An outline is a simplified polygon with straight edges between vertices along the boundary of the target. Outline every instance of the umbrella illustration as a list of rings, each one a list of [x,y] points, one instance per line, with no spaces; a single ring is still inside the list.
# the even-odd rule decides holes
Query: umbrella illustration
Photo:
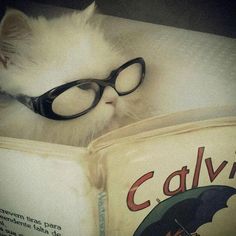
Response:
[[[236,189],[232,187],[220,185],[212,185],[210,186],[200,187],[188,190],[184,192],[175,195],[163,201],[156,206],[147,216],[139,226],[133,235],[134,236],[170,236],[174,235],[183,236],[190,236],[202,225],[208,222],[211,222],[214,215],[219,210],[227,207],[227,201],[232,195],[236,194]]]

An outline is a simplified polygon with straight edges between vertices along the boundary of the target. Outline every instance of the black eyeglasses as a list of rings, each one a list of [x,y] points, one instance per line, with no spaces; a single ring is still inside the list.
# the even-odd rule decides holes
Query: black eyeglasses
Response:
[[[143,81],[145,74],[145,62],[143,58],[136,58],[127,62],[115,70],[113,70],[107,78],[103,80],[95,79],[83,79],[70,82],[54,88],[48,91],[42,95],[37,97],[30,97],[26,95],[20,95],[16,96],[16,99],[23,104],[36,113],[53,120],[63,120],[74,119],[87,113],[99,103],[106,86],[110,86],[116,91],[119,96],[123,96],[131,93],[137,89]]]

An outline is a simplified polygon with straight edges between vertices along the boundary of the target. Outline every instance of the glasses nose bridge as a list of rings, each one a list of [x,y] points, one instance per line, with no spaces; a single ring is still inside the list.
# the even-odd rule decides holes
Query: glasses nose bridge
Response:
[[[114,72],[116,71],[112,71],[112,72],[108,77],[103,80],[100,81],[100,85],[105,89],[105,87],[109,86],[115,89],[115,84],[117,75],[118,74]]]

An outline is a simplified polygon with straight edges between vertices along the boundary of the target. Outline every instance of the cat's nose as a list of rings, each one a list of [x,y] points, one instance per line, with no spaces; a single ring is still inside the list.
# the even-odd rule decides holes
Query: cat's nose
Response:
[[[108,86],[109,87],[106,87],[103,93],[102,99],[103,99],[106,104],[108,104],[115,105],[117,101],[117,99],[119,95],[117,93],[112,87]]]

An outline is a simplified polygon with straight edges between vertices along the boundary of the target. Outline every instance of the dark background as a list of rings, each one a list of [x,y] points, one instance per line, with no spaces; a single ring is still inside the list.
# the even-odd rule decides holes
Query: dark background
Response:
[[[221,35],[236,38],[236,0],[118,0],[114,1],[108,0],[96,0],[96,3],[100,12],[104,14],[116,16],[131,19],[172,26],[193,30]],[[94,0],[37,0],[31,1],[27,0],[23,1],[19,0],[0,0],[0,17],[2,17],[7,6],[17,8],[31,15],[49,14],[49,6],[64,7],[82,10]]]

